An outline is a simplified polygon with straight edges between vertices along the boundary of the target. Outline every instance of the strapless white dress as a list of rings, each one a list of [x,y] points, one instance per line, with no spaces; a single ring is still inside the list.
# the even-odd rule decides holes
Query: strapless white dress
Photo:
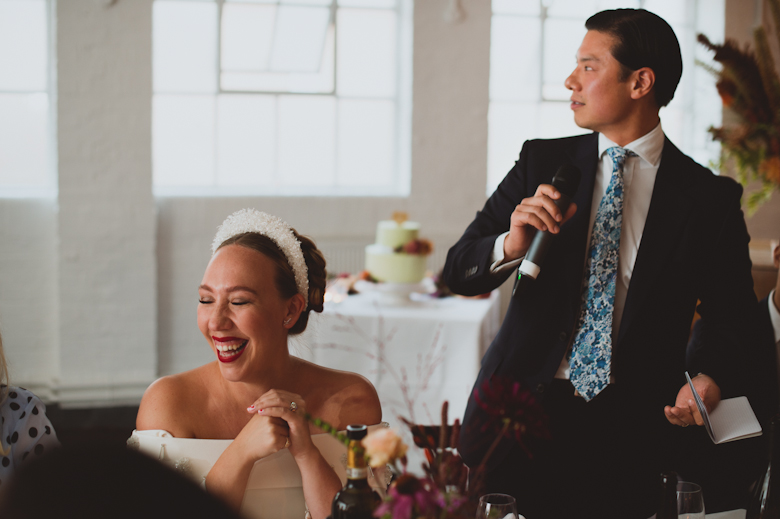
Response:
[[[302,519],[307,516],[307,508],[303,494],[301,475],[297,465],[287,449],[285,449],[256,462],[250,474],[240,512],[245,517],[259,519]],[[127,442],[129,447],[134,448],[171,466],[201,484],[213,465],[233,440],[221,440],[178,438],[163,430],[134,431]],[[328,434],[316,434],[311,436],[314,444],[342,481],[342,486],[346,481],[346,446]],[[382,494],[387,487],[389,471],[369,472],[369,483]],[[368,428],[388,427],[385,422]]]

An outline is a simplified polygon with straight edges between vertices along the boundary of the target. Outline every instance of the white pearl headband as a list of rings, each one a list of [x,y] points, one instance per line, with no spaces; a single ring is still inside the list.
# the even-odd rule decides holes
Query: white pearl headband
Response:
[[[234,236],[250,232],[257,233],[267,237],[273,241],[284,254],[293,271],[298,291],[303,297],[308,307],[308,269],[305,262],[300,242],[295,236],[290,226],[278,217],[253,209],[242,209],[228,216],[219,228],[212,244],[212,255],[214,255],[222,243]]]

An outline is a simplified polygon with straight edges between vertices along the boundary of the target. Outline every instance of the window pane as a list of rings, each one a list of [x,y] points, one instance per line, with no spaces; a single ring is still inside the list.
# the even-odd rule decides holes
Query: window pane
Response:
[[[176,186],[209,186],[214,184],[215,154],[215,97],[210,95],[155,95],[153,99],[153,177],[154,185],[159,187]]]
[[[48,44],[47,29],[47,12],[44,0],[0,1],[0,90],[13,91],[47,91],[47,48]]]
[[[340,9],[338,15],[338,65],[337,78],[338,94],[345,95],[380,97],[393,97],[396,91],[396,80],[397,24],[395,12],[390,11],[345,9]]]
[[[683,147],[684,131],[684,112],[681,110],[670,106],[662,108],[660,114],[664,132],[669,139],[675,143],[679,143],[679,147]]]
[[[489,140],[488,155],[488,178],[487,193],[492,194],[496,188],[513,166],[518,157],[524,141],[537,137],[537,123],[538,103],[515,103],[491,102],[489,106],[488,123],[488,136]]]
[[[599,11],[597,0],[545,0],[545,3],[548,7],[547,16],[559,17],[577,20],[580,26],[584,26],[584,23],[587,18]]]
[[[319,71],[312,73],[282,73],[260,72],[222,72],[221,77],[222,90],[305,93],[332,93],[334,89],[334,69],[335,65],[334,58],[335,52],[334,48],[335,34],[334,28],[331,24],[328,28],[325,42],[325,46]]]
[[[153,80],[155,92],[197,93],[204,92],[214,92],[216,88],[217,6],[212,2],[158,1],[153,3]]]
[[[600,11],[609,9],[628,8],[632,8],[636,9],[641,7],[639,0],[597,0],[597,6],[593,13],[588,14],[588,17],[593,14]]]
[[[395,8],[396,4],[396,0],[338,0],[339,6],[348,7],[382,8]]]
[[[327,29],[329,24],[330,12],[329,8],[280,6],[278,12],[271,64],[271,70],[278,72],[315,72],[319,69],[322,59],[324,43]]]
[[[48,187],[52,184],[49,166],[49,137],[48,132],[49,104],[48,95],[44,93],[35,93],[31,94],[0,94],[0,157],[0,187]]]
[[[279,112],[278,137],[279,141],[278,162],[279,175],[282,183],[289,186],[329,186],[335,183],[335,101],[334,97],[316,96],[280,96],[278,102]]]
[[[576,64],[576,53],[586,32],[583,22],[579,21],[552,19],[548,19],[545,23],[543,68],[543,94],[545,99],[555,100],[559,99],[564,100],[569,99],[570,94],[564,85],[564,81],[573,70]]]
[[[338,134],[338,165],[339,177],[338,184],[346,187],[371,186],[391,186],[393,182],[393,173],[396,169],[394,157],[395,108],[393,102],[382,100],[340,100],[339,105]]]
[[[645,0],[644,8],[658,15],[672,25],[691,22],[694,9],[693,3],[686,0]],[[710,7],[702,5],[703,10]],[[678,39],[681,37],[678,33]]]
[[[269,186],[273,184],[276,141],[276,101],[274,96],[250,95],[220,95],[218,101],[218,159],[217,184],[221,186]]]
[[[540,104],[537,138],[553,138],[590,133],[590,130],[584,129],[579,127],[575,124],[572,111],[570,107],[569,103],[553,102],[544,102]]]
[[[331,4],[331,0],[280,0],[280,4],[304,5],[309,5],[330,6]]]
[[[532,16],[539,15],[541,11],[540,6],[540,0],[493,0],[491,5],[493,13],[498,14],[511,14],[530,15]]]
[[[621,8],[640,8],[640,0],[545,0],[549,7],[548,12],[549,16],[559,17],[579,20],[583,25],[585,20],[594,14],[603,10]]]
[[[240,71],[252,71],[267,70],[270,60],[276,15],[276,7],[271,5],[226,4],[223,8],[221,21],[222,25],[221,66],[223,70]]]
[[[540,66],[539,62],[540,52],[541,22],[535,18],[500,16],[494,16],[492,20],[491,33],[490,84],[490,99],[495,100],[537,100],[539,96]]]

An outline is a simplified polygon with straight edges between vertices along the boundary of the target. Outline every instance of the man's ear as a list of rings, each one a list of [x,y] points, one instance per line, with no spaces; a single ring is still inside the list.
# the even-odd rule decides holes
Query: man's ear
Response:
[[[773,257],[774,265],[776,268],[780,268],[780,245],[778,245],[774,248],[773,253]]]
[[[639,99],[648,95],[651,93],[655,83],[655,73],[650,67],[644,67],[632,72],[630,80],[632,88],[631,95],[632,99]]]

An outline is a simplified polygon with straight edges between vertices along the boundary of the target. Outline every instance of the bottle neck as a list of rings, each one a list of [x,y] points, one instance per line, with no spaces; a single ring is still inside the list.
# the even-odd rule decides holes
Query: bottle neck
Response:
[[[366,480],[368,475],[368,471],[365,459],[364,450],[360,441],[358,440],[350,440],[347,455],[347,466],[346,473],[348,480],[352,481],[357,480]]]

